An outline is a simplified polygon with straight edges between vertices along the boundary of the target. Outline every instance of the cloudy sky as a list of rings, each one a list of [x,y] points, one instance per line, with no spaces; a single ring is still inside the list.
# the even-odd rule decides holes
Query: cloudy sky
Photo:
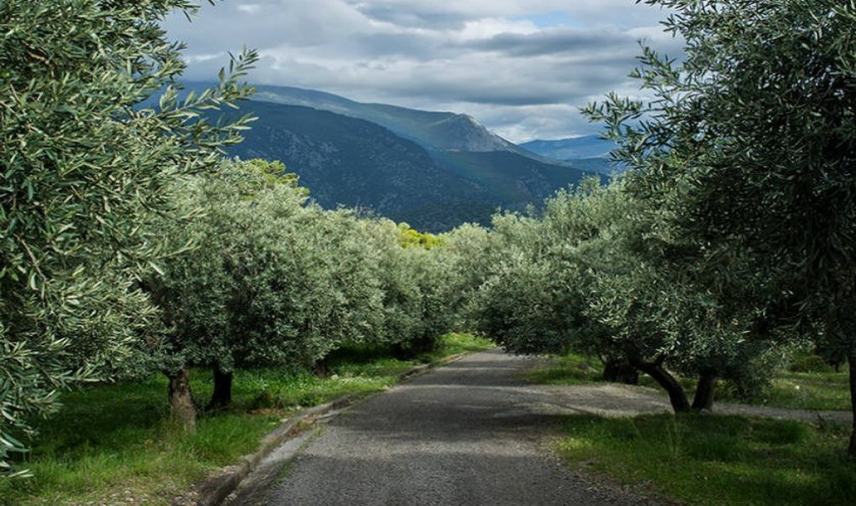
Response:
[[[293,86],[323,90],[357,100],[389,103],[408,107],[469,113],[511,141],[576,136],[598,131],[577,112],[579,107],[611,90],[634,96],[637,87],[626,78],[639,52],[640,39],[672,55],[681,48],[658,24],[666,15],[658,8],[635,4],[634,0],[399,0],[225,0],[214,6],[206,5],[191,23],[178,14],[165,21],[172,38],[187,42],[188,79],[212,79],[227,60],[226,52],[246,46],[259,49],[263,57],[250,78],[255,83]]]

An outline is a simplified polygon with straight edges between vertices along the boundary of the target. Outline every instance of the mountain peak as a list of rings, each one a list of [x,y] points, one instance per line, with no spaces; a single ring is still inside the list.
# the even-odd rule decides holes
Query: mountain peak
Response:
[[[481,127],[483,126],[472,116],[468,114],[463,113],[457,115],[462,118],[466,121],[473,125],[475,125]]]

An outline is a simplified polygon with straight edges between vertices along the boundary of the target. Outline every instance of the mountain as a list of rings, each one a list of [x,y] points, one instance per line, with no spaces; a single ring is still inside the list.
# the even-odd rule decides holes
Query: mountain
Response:
[[[609,156],[610,152],[616,148],[615,142],[603,139],[598,136],[585,136],[581,137],[555,140],[536,140],[518,145],[523,149],[540,156],[548,162],[559,163],[587,171],[591,171],[606,175],[611,175],[622,170],[610,161]]]
[[[608,158],[584,158],[582,159],[575,159],[565,160],[561,162],[564,165],[570,166],[585,171],[593,172],[607,176],[611,176],[617,173],[623,172],[622,166],[618,166]]]
[[[529,204],[540,205],[544,199],[550,196],[558,190],[579,183],[583,178],[593,176],[595,172],[587,172],[571,167],[547,164],[509,151],[478,152],[449,151],[432,153],[439,165],[453,174],[478,184],[479,188],[485,189],[506,208],[521,210]]]
[[[496,209],[521,210],[532,204],[537,206],[559,189],[578,183],[582,178],[606,174],[593,164],[580,162],[588,168],[582,170],[573,163],[550,160],[501,138],[464,113],[424,111],[383,104],[363,103],[325,92],[290,87],[256,86],[257,93],[248,101],[241,102],[239,111],[226,114],[251,114],[259,118],[244,135],[246,141],[229,149],[229,154],[243,158],[262,158],[283,161],[290,171],[297,173],[316,201],[327,209],[342,206],[362,208],[429,232],[445,231],[466,222],[488,224]],[[211,83],[185,83],[185,92],[209,88]]]
[[[520,210],[531,204],[539,204],[558,189],[578,182],[590,173],[571,167],[549,164],[509,151],[464,151],[429,149],[376,123],[318,109],[253,100],[242,102],[236,114],[249,113],[259,118],[245,134],[245,142],[230,148],[230,154],[246,159],[261,158],[283,161],[290,171],[297,173],[316,201],[328,209],[341,205],[368,209],[397,221],[404,221],[420,229],[435,232],[444,231],[466,222],[489,223],[491,214],[498,208]]]
[[[521,148],[551,159],[564,161],[571,160],[601,158],[606,158],[612,150],[616,147],[615,143],[597,136],[592,135],[573,138],[554,140],[534,140],[520,145]]]
[[[240,113],[254,114],[258,119],[246,133],[244,142],[229,149],[230,154],[244,159],[259,158],[283,161],[289,170],[298,174],[303,185],[310,189],[312,198],[325,208],[335,208],[341,205],[371,210],[378,214],[431,231],[445,230],[464,222],[484,222],[498,204],[495,197],[484,191],[475,183],[449,173],[441,168],[424,148],[374,123],[302,106],[287,106],[259,101],[241,103]]]
[[[523,149],[491,132],[469,115],[447,112],[435,112],[418,110],[383,104],[361,103],[328,93],[291,87],[269,86],[256,86],[257,92],[253,99],[281,104],[304,106],[334,112],[342,115],[369,121],[385,127],[400,136],[411,140],[428,149],[446,151],[450,150],[478,152],[507,151],[527,155]]]

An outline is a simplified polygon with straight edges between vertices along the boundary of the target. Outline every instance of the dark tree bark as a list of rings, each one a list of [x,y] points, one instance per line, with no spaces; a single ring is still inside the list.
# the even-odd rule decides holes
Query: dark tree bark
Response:
[[[639,373],[638,369],[628,362],[624,360],[607,360],[604,364],[603,378],[605,381],[621,383],[633,385],[637,385],[639,381]]]
[[[640,362],[635,365],[638,369],[652,377],[668,393],[673,410],[677,413],[681,413],[690,411],[690,405],[684,389],[681,385],[661,364]]]
[[[214,389],[207,409],[220,409],[228,407],[231,403],[232,399],[232,390],[233,372],[222,372],[219,367],[215,366],[213,370]]]
[[[439,341],[436,336],[421,336],[414,338],[408,342],[396,344],[393,350],[393,354],[398,358],[405,359],[409,359],[417,356],[423,353],[429,353],[437,349],[437,346]]]
[[[329,376],[329,370],[328,365],[326,359],[321,359],[315,363],[312,367],[312,371],[314,375],[320,378],[324,378]]]
[[[700,375],[696,389],[694,399],[692,405],[692,409],[696,411],[706,410],[710,411],[713,407],[715,394],[715,389],[718,378],[715,372],[707,371]]]
[[[189,380],[189,374],[186,369],[182,369],[174,373],[167,374],[169,379],[168,394],[171,410],[171,415],[174,421],[178,423],[188,432],[194,432],[196,427],[196,412],[191,393],[191,388]]]
[[[849,377],[851,400],[851,410],[853,414],[853,429],[848,450],[849,455],[853,458],[856,458],[856,351],[850,353],[848,358],[849,366]]]

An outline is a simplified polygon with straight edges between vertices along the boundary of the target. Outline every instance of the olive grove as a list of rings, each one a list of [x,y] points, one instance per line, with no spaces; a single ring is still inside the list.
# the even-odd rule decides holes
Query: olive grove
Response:
[[[473,326],[516,353],[575,352],[601,356],[610,379],[636,380],[633,370],[650,374],[668,393],[675,411],[711,408],[717,379],[726,378],[747,389],[759,379],[752,374],[774,349],[769,340],[747,338],[753,319],[717,303],[698,272],[686,265],[682,271],[669,261],[669,249],[679,248],[657,227],[659,223],[641,202],[629,195],[623,180],[603,188],[595,180],[573,192],[563,192],[547,202],[544,213],[538,217],[504,215],[496,217],[489,241],[493,243],[493,260],[481,262],[490,266],[469,310]],[[698,377],[698,387],[692,403],[674,373]]]
[[[788,341],[810,339],[829,356],[848,357],[851,365],[853,398],[856,402],[856,358],[852,312],[856,282],[854,266],[856,126],[856,41],[852,36],[856,20],[856,4],[834,0],[743,1],[735,0],[704,1],[646,0],[674,11],[665,26],[686,42],[686,59],[680,62],[646,49],[636,76],[655,99],[645,103],[613,97],[589,111],[595,119],[607,122],[610,136],[622,144],[615,156],[633,168],[627,180],[631,193],[663,212],[665,226],[689,246],[689,255],[680,262],[697,266],[706,290],[727,314],[744,314],[747,342],[767,341],[785,345]],[[856,425],[849,452],[856,456]]]
[[[223,147],[236,143],[252,118],[218,122],[215,110],[247,98],[253,90],[239,83],[258,58],[252,50],[235,57],[212,90],[180,97],[181,45],[169,42],[159,23],[174,9],[192,13],[197,6],[188,0],[0,0],[0,474],[15,475],[39,419],[57,409],[59,391],[84,384],[162,373],[169,377],[168,401],[176,422],[192,432],[199,411],[188,382],[194,368],[213,370],[214,392],[206,407],[217,410],[230,405],[233,373],[238,368],[275,367],[285,372],[323,367],[330,352],[351,345],[376,345],[406,356],[432,350],[444,332],[475,329],[514,353],[576,352],[601,357],[607,379],[633,382],[646,373],[665,390],[676,412],[713,410],[717,386],[723,379],[747,395],[765,386],[778,362],[794,348],[811,346],[831,360],[848,359],[856,414],[856,117],[856,4],[837,0],[644,0],[671,10],[666,27],[685,41],[685,55],[677,61],[645,47],[635,76],[650,100],[640,101],[613,95],[585,110],[619,145],[612,158],[628,171],[605,185],[599,178],[555,194],[539,212],[495,214],[491,228],[465,224],[439,237],[419,233],[408,226],[344,209],[322,210],[280,162],[226,160]],[[694,378],[695,392],[688,393],[681,378]],[[849,452],[856,456],[856,424]]]
[[[676,60],[644,47],[640,66],[633,74],[651,100],[633,100],[614,95],[586,109],[592,120],[606,124],[606,135],[619,144],[612,157],[628,171],[608,188],[583,190],[554,197],[541,217],[503,216],[496,218],[489,243],[504,248],[504,254],[486,249],[485,258],[492,259],[471,314],[475,326],[495,337],[510,350],[525,352],[576,350],[623,362],[653,377],[668,393],[676,411],[711,408],[718,379],[728,379],[748,392],[764,384],[777,361],[793,347],[811,345],[831,359],[850,358],[854,406],[856,410],[856,355],[853,342],[854,264],[856,129],[856,6],[850,1],[645,0],[673,12],[664,26],[685,41],[685,56]],[[675,374],[698,377],[695,399],[690,402]],[[856,425],[849,453],[856,455]]]

